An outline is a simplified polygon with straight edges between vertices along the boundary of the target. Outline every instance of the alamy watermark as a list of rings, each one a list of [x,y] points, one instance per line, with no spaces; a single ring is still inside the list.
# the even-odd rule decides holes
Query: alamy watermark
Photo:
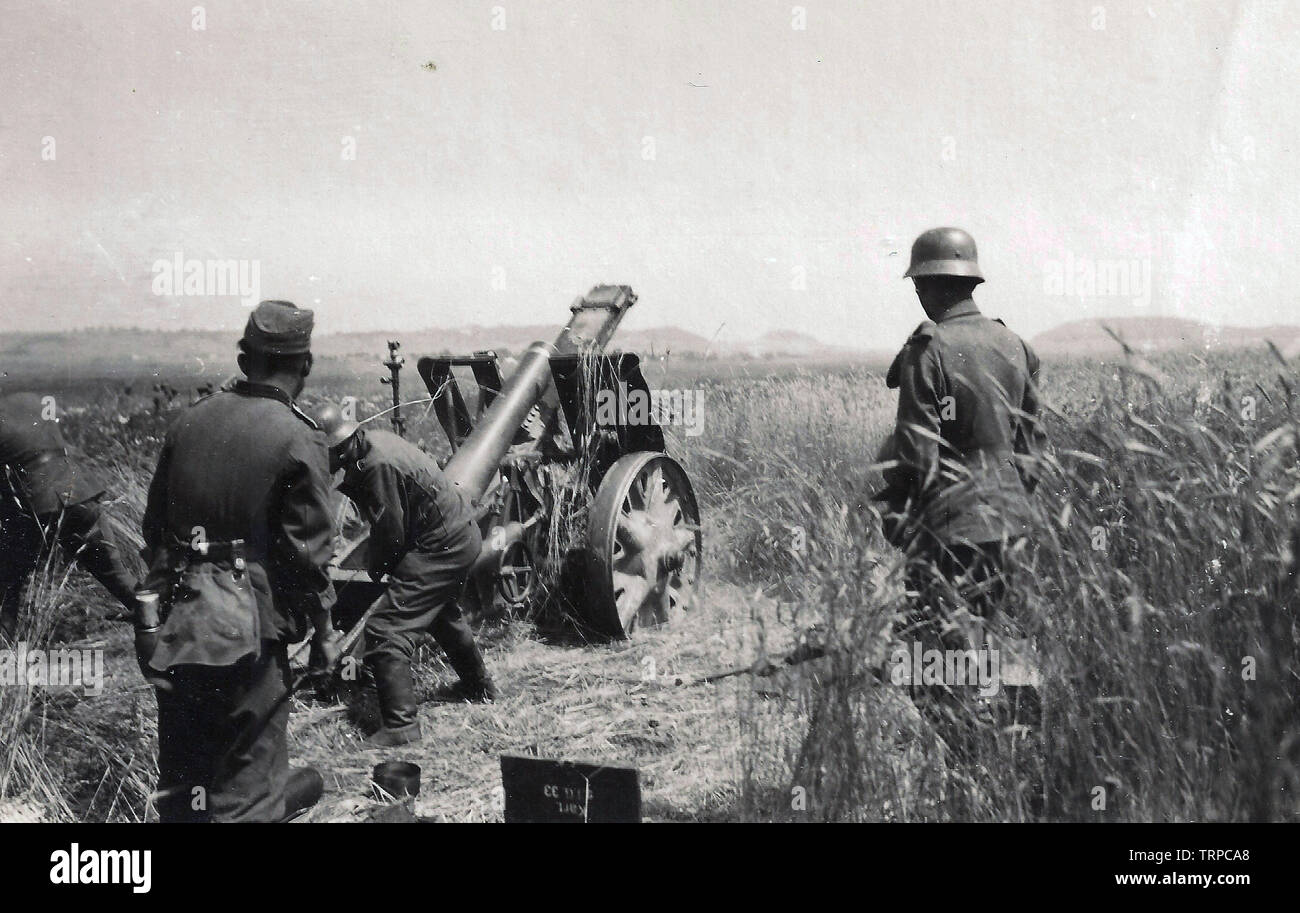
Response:
[[[82,849],[79,844],[73,842],[67,850],[57,850],[50,854],[51,867],[49,875],[51,884],[62,885],[90,884],[99,885],[129,885],[136,894],[150,893],[151,888],[152,850],[112,850]]]
[[[21,641],[11,648],[0,648],[0,686],[37,688],[52,690],[82,687],[87,695],[97,696],[102,693],[104,685],[104,650],[96,648],[29,649],[26,642]]]
[[[1000,652],[995,649],[948,649],[926,648],[917,640],[907,644],[900,644],[891,651],[888,667],[890,681],[896,685],[967,687],[977,687],[979,695],[986,698],[995,696],[1003,685],[1003,664]]]
[[[666,389],[648,390],[632,388],[625,382],[620,382],[617,389],[601,388],[595,395],[595,423],[604,427],[657,424],[663,426],[680,426],[688,437],[699,436],[703,430],[705,392],[699,389],[691,390]]]
[[[1152,300],[1152,262],[1150,258],[1099,259],[1087,257],[1075,257],[1071,251],[1065,250],[1059,259],[1046,261],[1043,266],[1044,292],[1049,295],[1082,298],[1128,298],[1136,307],[1148,307]]]
[[[244,306],[253,307],[260,301],[260,260],[185,259],[183,252],[177,251],[171,259],[159,259],[153,262],[152,293],[158,296],[196,296],[215,297],[238,296]]]

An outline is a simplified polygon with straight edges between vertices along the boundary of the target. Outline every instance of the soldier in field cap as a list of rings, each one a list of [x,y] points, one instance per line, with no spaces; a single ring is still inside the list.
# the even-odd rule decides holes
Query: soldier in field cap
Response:
[[[159,594],[161,624],[144,622],[140,635],[154,644],[141,655],[159,679],[159,813],[163,821],[281,821],[319,798],[320,780],[311,769],[289,770],[287,751],[289,664],[286,648],[314,628],[311,663],[329,669],[338,652],[330,619],[333,591],[326,570],[333,542],[328,455],[324,436],[295,403],[311,370],[312,312],[282,301],[263,301],[248,318],[237,361],[245,379],[197,401],[169,429],[149,493],[143,527],[151,574],[143,590]]]
[[[240,345],[241,351],[261,353],[267,355],[309,355],[312,331],[314,327],[314,313],[286,301],[268,300],[260,303],[249,316]]]

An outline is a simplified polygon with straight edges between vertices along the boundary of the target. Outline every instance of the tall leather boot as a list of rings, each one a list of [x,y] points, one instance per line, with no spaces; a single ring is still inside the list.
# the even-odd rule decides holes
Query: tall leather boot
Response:
[[[464,701],[475,702],[491,702],[496,700],[498,693],[496,686],[488,672],[483,656],[474,639],[472,631],[456,606],[443,611],[434,622],[431,632],[437,642],[443,649],[451,666],[458,676],[459,682],[452,686],[439,689],[434,695],[433,700],[448,702]]]
[[[414,690],[414,682],[409,658],[385,655],[368,661],[376,686],[382,723],[382,727],[365,740],[371,747],[392,747],[418,741],[422,736]]]

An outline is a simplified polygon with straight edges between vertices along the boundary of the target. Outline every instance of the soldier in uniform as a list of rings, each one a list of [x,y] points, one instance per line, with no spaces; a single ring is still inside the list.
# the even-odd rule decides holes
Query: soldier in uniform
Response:
[[[1007,618],[1007,552],[1029,533],[1036,455],[1042,443],[1037,388],[1039,360],[1029,346],[999,321],[981,314],[971,296],[982,278],[973,237],[959,228],[938,228],[924,232],[914,241],[908,273],[928,319],[918,326],[889,368],[886,385],[899,390],[896,425],[882,452],[886,488],[875,497],[886,504],[886,535],[907,554],[906,577],[910,600],[898,634],[922,644],[924,649],[969,650],[993,647],[1005,654],[1007,633],[1018,643],[1017,618]],[[932,720],[947,749],[946,762],[955,771],[984,763],[989,744],[998,732],[1016,732],[1013,723],[1028,723],[1031,734],[1040,727],[1038,698],[1032,688],[1006,687],[993,703],[975,695],[968,681],[934,685],[912,682],[911,694],[919,709]],[[1041,801],[1041,772],[1030,770],[1026,783],[1033,802]],[[963,789],[952,794],[957,815],[967,814]]]
[[[161,590],[162,622],[148,664],[168,682],[159,691],[159,810],[162,821],[278,821],[319,798],[320,778],[310,767],[289,771],[287,749],[289,667],[287,645],[303,639],[313,625],[312,666],[328,669],[338,651],[329,613],[335,595],[326,570],[333,544],[328,457],[323,434],[294,404],[313,365],[309,347],[314,315],[287,302],[264,301],[251,313],[240,345],[239,366],[246,379],[204,398],[182,413],[169,429],[150,490],[143,525],[150,566],[149,590]]]
[[[45,402],[36,393],[16,393],[0,397],[0,637],[11,640],[16,636],[22,588],[39,564],[47,542],[59,541],[68,555],[89,572],[131,613],[135,613],[135,576],[124,567],[116,542],[107,530],[102,499],[106,488],[99,479],[72,457],[54,415],[50,415]]]
[[[974,238],[959,228],[938,228],[923,232],[914,243],[908,272],[928,319],[919,325],[888,369],[887,386],[899,390],[896,425],[880,456],[893,463],[885,472],[886,488],[875,497],[887,505],[886,534],[909,554],[908,589],[919,592],[923,618],[913,619],[947,635],[954,610],[961,606],[975,616],[994,616],[1005,592],[1004,564],[1008,547],[1028,533],[1029,497],[1035,483],[1033,459],[1042,443],[1037,388],[1039,360],[1030,347],[1000,321],[982,315],[971,295],[982,279]]]
[[[496,696],[495,685],[458,603],[483,542],[469,507],[430,455],[392,432],[380,429],[361,429],[333,406],[326,406],[316,416],[331,446],[331,469],[345,471],[340,491],[356,503],[370,522],[369,571],[374,580],[390,576],[384,600],[366,627],[365,662],[376,683],[382,726],[366,740],[376,747],[396,746],[422,738],[410,664],[418,636],[428,631],[442,648],[460,680],[438,696],[443,700],[492,701]]]

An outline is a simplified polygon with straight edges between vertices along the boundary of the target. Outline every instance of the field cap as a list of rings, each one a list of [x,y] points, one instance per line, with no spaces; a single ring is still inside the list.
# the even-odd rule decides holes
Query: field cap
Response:
[[[265,300],[256,307],[248,319],[241,343],[245,350],[278,355],[295,355],[308,353],[310,349],[311,335],[314,325],[314,314],[311,310],[299,308],[289,301]]]

